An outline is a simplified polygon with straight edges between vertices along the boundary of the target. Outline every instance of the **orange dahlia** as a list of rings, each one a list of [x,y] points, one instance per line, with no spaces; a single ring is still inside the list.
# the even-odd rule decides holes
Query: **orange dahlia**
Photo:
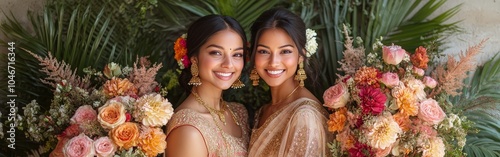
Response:
[[[164,153],[164,149],[165,150],[167,145],[166,140],[166,136],[162,131],[160,128],[152,128],[144,126],[143,126],[141,131],[142,131],[139,142],[138,146],[146,155],[150,157],[154,157],[161,153]]]
[[[126,78],[124,79],[114,77],[110,80],[106,81],[104,85],[103,86],[103,91],[106,97],[111,98],[117,96],[131,95],[135,95],[137,94],[137,90],[131,82],[127,79]]]
[[[381,74],[378,69],[371,67],[361,67],[356,73],[354,77],[355,83],[356,81],[356,85],[361,86],[371,86],[377,88],[380,86],[378,83],[379,78],[381,78]]]
[[[408,116],[407,118],[407,116],[403,114],[398,112],[399,113],[394,114],[393,116],[394,120],[398,123],[399,127],[405,132],[409,130],[411,126],[411,122],[409,118]]]
[[[414,54],[412,54],[410,60],[414,66],[415,66],[422,69],[427,69],[427,63],[429,62],[429,58],[426,51],[426,48],[425,48],[421,46],[416,49]]]
[[[394,88],[392,94],[395,99],[396,99],[396,103],[399,109],[400,113],[404,115],[405,116],[416,116],[418,113],[418,107],[416,98],[413,93],[411,89],[403,86],[398,86],[400,87]]]
[[[328,126],[328,130],[331,132],[342,131],[344,128],[345,124],[347,117],[346,119],[347,110],[344,106],[334,113],[330,114],[328,122],[327,121]]]

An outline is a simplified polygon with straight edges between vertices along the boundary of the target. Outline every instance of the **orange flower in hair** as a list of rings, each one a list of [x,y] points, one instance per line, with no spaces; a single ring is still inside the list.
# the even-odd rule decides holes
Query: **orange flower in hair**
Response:
[[[184,34],[178,38],[175,42],[174,45],[174,49],[175,55],[174,57],[177,61],[181,69],[183,69],[189,66],[189,60],[187,57],[187,48],[186,44],[187,34]]]

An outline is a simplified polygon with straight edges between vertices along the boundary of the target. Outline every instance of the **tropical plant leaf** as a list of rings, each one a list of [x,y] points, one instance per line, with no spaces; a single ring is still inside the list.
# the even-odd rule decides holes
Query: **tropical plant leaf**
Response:
[[[426,1],[418,0],[409,2],[405,1],[377,0],[379,1],[360,1],[343,0],[339,1],[322,1],[319,6],[319,18],[320,22],[318,37],[321,41],[323,47],[317,55],[318,60],[322,66],[319,70],[321,70],[322,88],[315,91],[315,95],[320,96],[325,89],[332,85],[337,77],[339,67],[338,62],[342,57],[343,46],[342,25],[348,25],[350,32],[353,37],[360,37],[363,41],[363,45],[368,51],[372,49],[372,45],[379,37],[383,37],[382,42],[387,45],[393,43],[401,46],[410,52],[419,46],[433,42],[439,46],[444,42],[442,39],[451,34],[458,31],[456,23],[445,23],[458,12],[460,6],[456,6],[434,17],[430,17],[434,12],[446,2],[446,0],[432,0]]]
[[[497,118],[487,115],[489,114],[484,114],[484,110],[473,110],[475,111],[470,111],[466,113],[469,120],[475,122],[475,128],[479,131],[476,133],[469,133],[467,136],[467,142],[465,146],[463,151],[469,155],[467,156],[482,157],[487,157],[500,156],[500,122]],[[498,102],[496,105],[500,105]]]

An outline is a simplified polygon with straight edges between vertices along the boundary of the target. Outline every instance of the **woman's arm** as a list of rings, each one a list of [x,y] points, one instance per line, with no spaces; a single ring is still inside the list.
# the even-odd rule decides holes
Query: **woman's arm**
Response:
[[[192,126],[188,125],[184,125],[176,128],[171,131],[168,135],[166,141],[167,139],[167,147],[165,153],[166,157],[204,157],[208,156],[208,153],[204,138],[203,137],[199,130]]]

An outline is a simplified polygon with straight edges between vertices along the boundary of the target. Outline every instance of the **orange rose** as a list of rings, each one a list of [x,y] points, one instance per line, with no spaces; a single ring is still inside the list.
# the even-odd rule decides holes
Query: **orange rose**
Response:
[[[102,127],[106,129],[112,129],[122,124],[126,121],[125,107],[122,103],[115,100],[110,100],[103,106],[99,108],[97,118]]]
[[[143,125],[141,129],[142,131],[140,137],[140,139],[138,145],[139,147],[147,156],[152,157],[156,157],[158,154],[163,153],[166,148],[167,145],[166,140],[166,136],[162,130],[163,129],[157,128],[152,128],[144,126]]]
[[[138,141],[140,132],[139,133],[139,128],[136,123],[130,122],[126,122],[113,129],[109,132],[109,137],[113,140],[115,144],[121,148],[126,149],[128,149],[132,147],[137,146]]]

